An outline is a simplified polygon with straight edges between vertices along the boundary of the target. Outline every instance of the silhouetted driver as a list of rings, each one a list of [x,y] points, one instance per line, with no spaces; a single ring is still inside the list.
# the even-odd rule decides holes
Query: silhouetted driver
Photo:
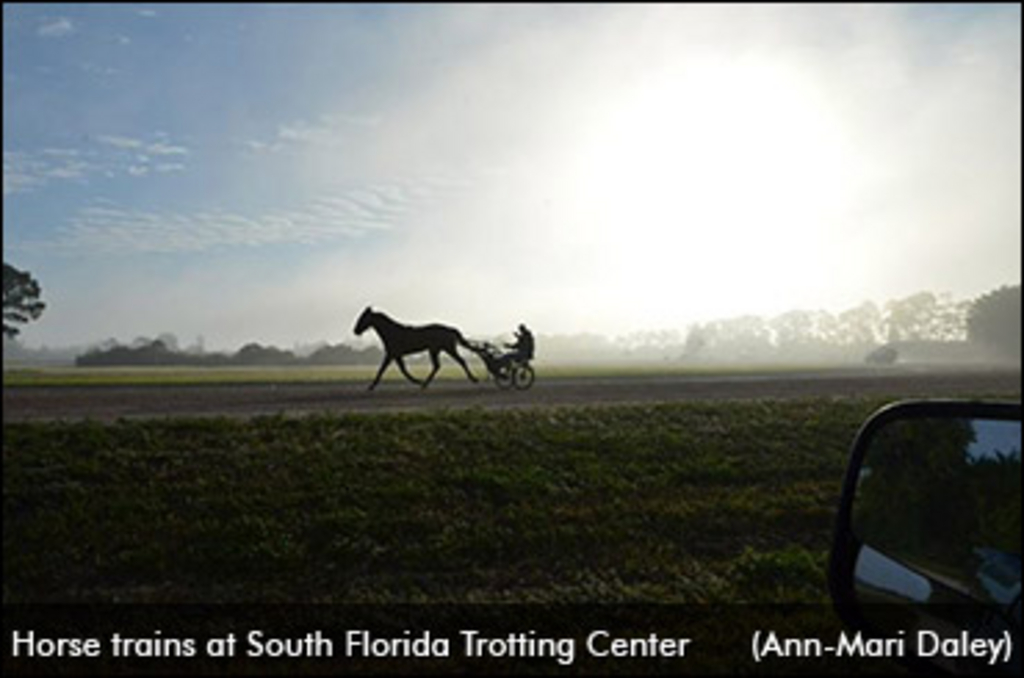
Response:
[[[524,324],[520,324],[516,335],[516,342],[513,344],[504,344],[513,351],[509,357],[518,362],[526,363],[534,357],[534,337],[532,333]]]

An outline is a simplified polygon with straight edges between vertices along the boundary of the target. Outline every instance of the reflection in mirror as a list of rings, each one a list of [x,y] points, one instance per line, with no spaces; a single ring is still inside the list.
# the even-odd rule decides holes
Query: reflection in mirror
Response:
[[[882,603],[927,602],[932,594],[932,587],[927,578],[915,573],[898,562],[865,545],[859,553],[855,569],[856,585],[860,595],[861,602],[870,603]]]
[[[854,589],[864,615],[884,634],[927,628],[950,638],[967,629],[974,637],[995,638],[1009,632],[1019,634],[1021,585],[1021,430],[1019,421],[919,417],[892,420],[878,430],[865,449],[852,510],[852,529],[860,544],[854,566]],[[1007,668],[1019,671],[1019,652]],[[963,666],[946,665],[948,670],[962,670]]]
[[[894,421],[880,430],[865,452],[851,519],[854,533],[870,551],[903,565],[905,569],[942,586],[932,588],[931,602],[960,602],[960,598],[1010,607],[1020,594],[1021,514],[1021,431],[1019,422],[966,419],[914,418]],[[878,568],[875,557],[868,554],[865,567],[869,573]]]

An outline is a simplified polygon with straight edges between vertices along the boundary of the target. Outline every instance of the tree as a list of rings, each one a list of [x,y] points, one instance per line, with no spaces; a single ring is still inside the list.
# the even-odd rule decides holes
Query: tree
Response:
[[[28,272],[22,271],[5,262],[3,274],[3,332],[5,337],[14,338],[21,330],[12,323],[26,323],[39,317],[45,308],[45,303],[39,300],[41,292],[39,284]]]
[[[812,312],[804,310],[793,310],[776,317],[769,322],[774,332],[777,346],[781,349],[793,349],[806,348],[814,338],[815,318]]]
[[[957,301],[948,293],[937,296],[938,304],[929,329],[930,339],[938,341],[965,341],[967,331],[966,324],[971,302],[967,301]]]
[[[973,303],[968,314],[967,329],[969,341],[992,352],[995,357],[1019,361],[1021,353],[1021,285],[1001,287],[982,296]]]
[[[886,304],[884,322],[888,341],[892,342],[925,340],[929,338],[928,334],[929,328],[938,306],[938,300],[932,292],[921,292],[903,299],[893,300]]]
[[[866,301],[859,306],[843,312],[839,315],[839,341],[843,344],[853,346],[870,346],[876,344],[881,336],[882,316],[881,312],[873,302]]]
[[[692,324],[688,330],[682,357],[688,359],[693,358],[704,349],[712,338],[713,330],[699,324]]]
[[[893,421],[878,431],[866,452],[854,507],[854,530],[865,542],[890,555],[914,563],[940,563],[964,572],[971,556],[970,547],[978,543],[973,537],[977,529],[977,498],[968,480],[971,474],[969,449],[976,440],[976,434],[969,420],[925,418]]]

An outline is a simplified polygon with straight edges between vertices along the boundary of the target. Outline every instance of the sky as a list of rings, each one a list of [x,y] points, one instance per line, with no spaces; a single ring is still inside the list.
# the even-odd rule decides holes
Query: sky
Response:
[[[1019,5],[533,5],[3,4],[3,259],[39,279],[48,309],[20,335],[26,345],[66,346],[174,332],[185,345],[201,336],[207,349],[234,349],[252,340],[287,347],[321,341],[355,343],[351,326],[367,304],[407,323],[446,321],[473,337],[509,333],[522,321],[541,334],[593,332],[614,336],[748,314],[770,316],[797,308],[836,311],[926,291],[967,299],[1021,279],[1021,10]]]

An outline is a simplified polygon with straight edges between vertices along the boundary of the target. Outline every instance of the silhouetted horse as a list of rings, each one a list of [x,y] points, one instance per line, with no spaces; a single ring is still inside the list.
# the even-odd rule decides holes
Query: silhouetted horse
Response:
[[[478,381],[462,358],[457,352],[456,343],[472,349],[459,330],[445,325],[433,324],[422,326],[409,326],[397,322],[385,314],[367,307],[358,318],[354,331],[358,336],[370,328],[375,330],[384,344],[384,359],[369,390],[374,390],[392,359],[396,362],[404,375],[411,381],[426,388],[432,380],[439,369],[439,354],[442,350],[452,357],[464,370],[471,381]],[[418,380],[409,373],[403,360],[404,356],[429,350],[433,368],[425,381]]]

